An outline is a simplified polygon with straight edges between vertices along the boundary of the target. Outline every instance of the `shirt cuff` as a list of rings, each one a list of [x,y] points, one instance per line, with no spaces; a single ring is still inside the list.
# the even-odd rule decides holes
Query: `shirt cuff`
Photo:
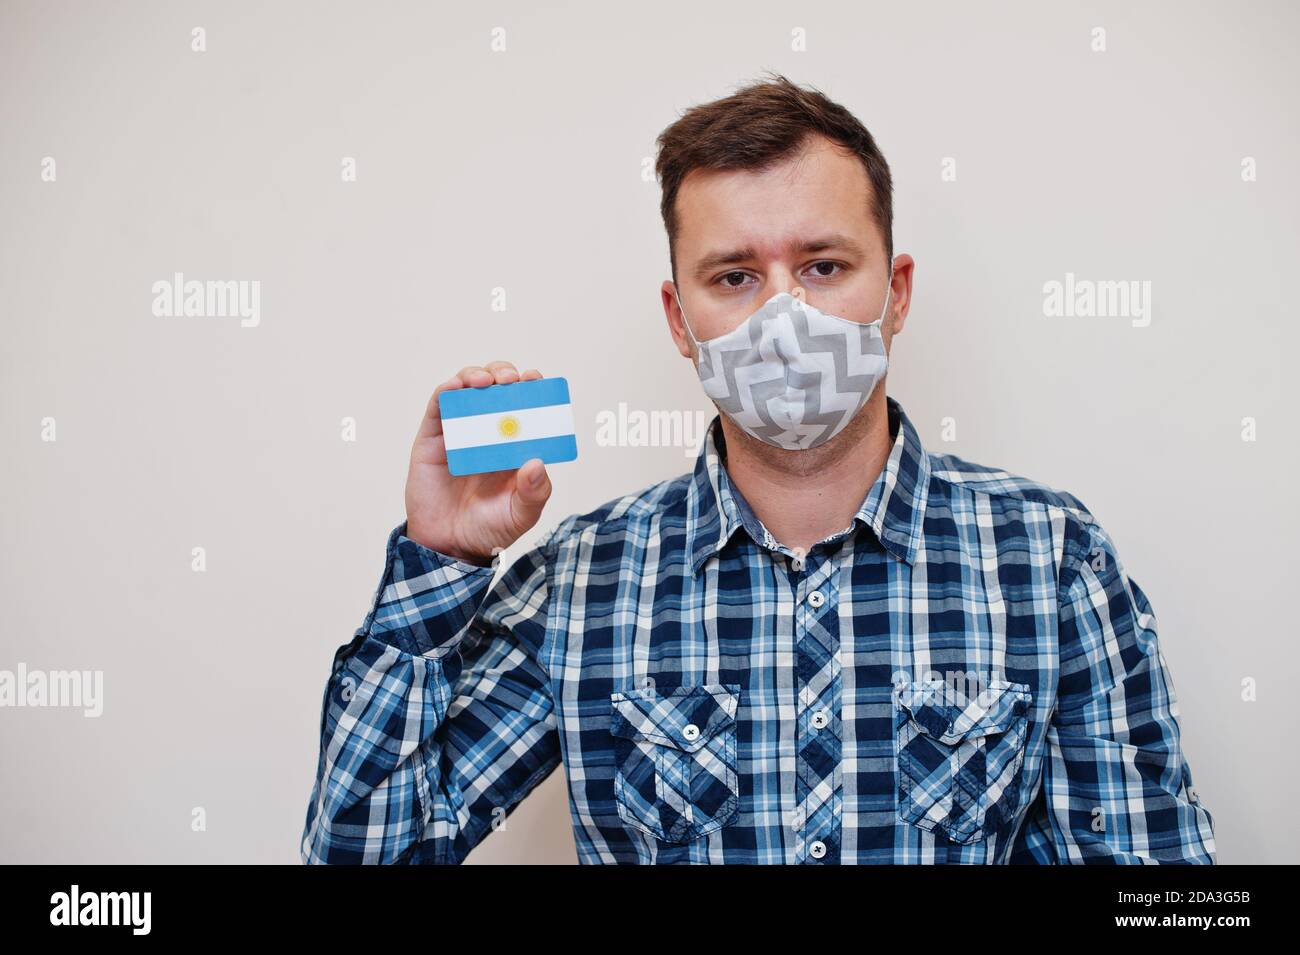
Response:
[[[389,534],[385,569],[368,622],[368,634],[407,653],[439,658],[456,647],[481,604],[500,562],[500,553],[496,554],[489,566],[479,566],[426,547],[406,536],[407,523],[403,521]]]

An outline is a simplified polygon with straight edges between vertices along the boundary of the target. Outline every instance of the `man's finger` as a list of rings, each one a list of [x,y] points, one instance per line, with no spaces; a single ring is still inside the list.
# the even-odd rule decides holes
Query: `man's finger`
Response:
[[[462,388],[464,386],[460,378],[456,376],[437,386],[426,407],[417,436],[416,440],[441,435],[442,431],[439,397],[443,392]]]
[[[457,376],[467,387],[483,387],[493,384],[495,379],[491,372],[480,366],[467,366],[458,372]]]
[[[495,383],[500,384],[514,383],[519,380],[519,373],[515,366],[507,361],[492,361],[485,366],[488,372],[494,375]]]

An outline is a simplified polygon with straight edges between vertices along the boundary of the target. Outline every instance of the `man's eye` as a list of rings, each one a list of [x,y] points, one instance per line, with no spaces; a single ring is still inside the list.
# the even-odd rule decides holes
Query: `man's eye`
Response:
[[[746,277],[745,272],[733,271],[725,274],[722,278],[724,283],[736,287],[743,282]],[[734,277],[738,278],[739,282],[734,283],[727,281]]]
[[[814,264],[812,268],[819,270],[820,277],[828,277],[834,274],[833,272],[825,271],[821,271],[823,267],[828,267],[831,269],[841,268],[838,263],[827,261],[822,261]]]

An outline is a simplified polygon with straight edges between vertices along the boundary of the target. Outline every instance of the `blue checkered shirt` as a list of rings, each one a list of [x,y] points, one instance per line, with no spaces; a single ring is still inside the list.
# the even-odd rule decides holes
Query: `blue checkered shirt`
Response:
[[[460,863],[562,762],[580,863],[1215,863],[1212,816],[1198,799],[1181,745],[1177,703],[1149,599],[1122,567],[1111,538],[1076,497],[1010,473],[927,451],[896,400],[888,398],[892,453],[849,526],[802,553],[774,540],[727,477],[724,440],[715,416],[692,472],[563,519],[502,574],[436,553],[393,530],[375,603],[351,642],[337,649],[323,697],[319,762],[301,843],[302,860],[313,863]]]

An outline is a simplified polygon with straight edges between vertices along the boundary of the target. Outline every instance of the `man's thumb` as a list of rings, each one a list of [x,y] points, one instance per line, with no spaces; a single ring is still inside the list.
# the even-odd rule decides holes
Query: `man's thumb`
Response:
[[[525,526],[532,526],[540,516],[542,510],[551,493],[551,484],[543,462],[539,459],[531,459],[517,470],[515,484],[516,518]]]

